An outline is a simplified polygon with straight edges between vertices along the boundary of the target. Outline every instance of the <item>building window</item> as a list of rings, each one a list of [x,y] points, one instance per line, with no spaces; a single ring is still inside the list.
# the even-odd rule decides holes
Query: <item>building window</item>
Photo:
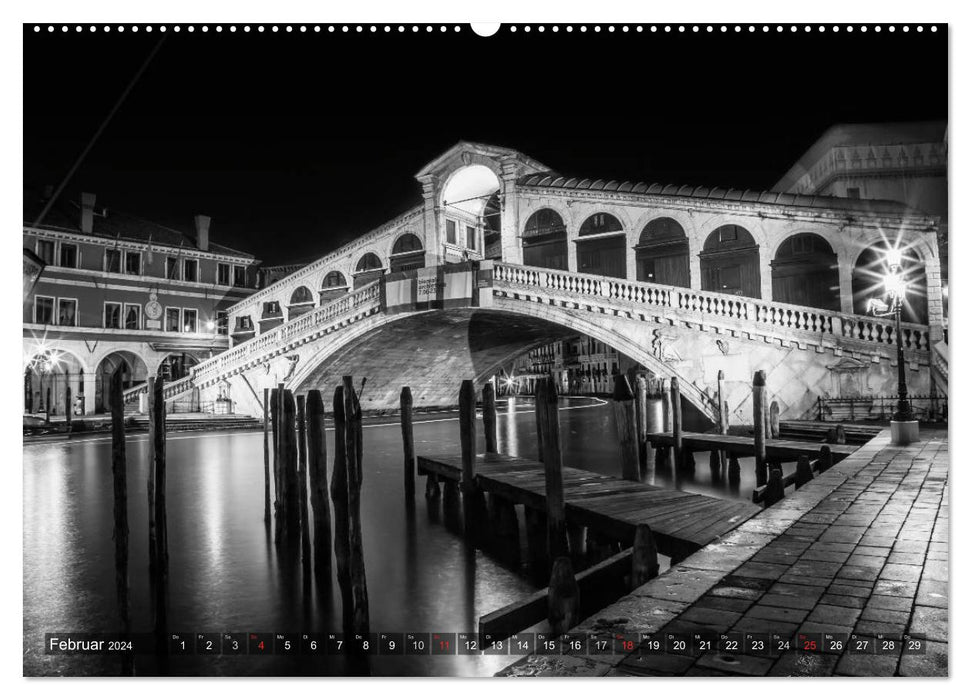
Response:
[[[170,332],[180,332],[180,325],[181,313],[179,308],[166,308],[165,313],[165,331]]]
[[[246,287],[246,266],[233,265],[233,286],[238,287]]]
[[[237,317],[236,324],[236,332],[246,332],[254,330],[253,322],[250,316],[241,316]]]
[[[166,279],[173,280],[180,280],[178,258],[172,257],[166,257]]]
[[[225,263],[217,263],[217,284],[219,285],[228,286],[230,282],[230,266]]]
[[[216,330],[219,335],[228,335],[229,317],[228,313],[226,311],[218,310],[216,312]]]
[[[476,250],[476,231],[475,227],[470,226],[466,226],[466,248],[472,250]]]
[[[54,241],[42,239],[38,239],[36,246],[36,253],[46,264],[53,265],[54,261],[54,253],[55,245]]]
[[[105,272],[112,273],[121,273],[121,252],[117,249],[107,249],[105,252]]]
[[[60,247],[59,266],[67,268],[78,268],[78,248],[76,244],[61,243]]]
[[[266,319],[269,318],[273,318],[283,316],[279,302],[275,301],[271,301],[269,302],[264,302],[262,318]]]
[[[126,330],[140,330],[140,324],[141,306],[137,304],[125,304],[124,309],[124,326]]]
[[[194,309],[183,309],[182,326],[183,332],[190,333],[197,333],[197,311]]]
[[[853,187],[851,188],[847,188],[846,193],[846,198],[856,199],[860,199],[860,187]]]
[[[54,323],[54,298],[50,297],[35,296],[34,315],[34,322],[39,324],[50,325]]]
[[[197,278],[198,274],[198,260],[194,259],[185,259],[183,262],[183,280],[186,281],[195,282],[199,280]]]
[[[451,220],[446,220],[446,237],[447,243],[454,245],[457,243],[457,225],[455,221]]]
[[[73,299],[58,299],[58,325],[65,326],[77,326],[77,300]]]
[[[141,275],[141,252],[125,252],[125,273],[131,275]]]
[[[121,329],[122,304],[114,302],[106,302],[104,306],[104,327],[108,328]]]

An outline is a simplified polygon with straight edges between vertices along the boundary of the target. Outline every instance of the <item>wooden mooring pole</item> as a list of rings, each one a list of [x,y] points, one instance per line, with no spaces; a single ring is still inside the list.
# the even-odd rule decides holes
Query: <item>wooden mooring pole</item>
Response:
[[[638,451],[638,431],[635,398],[627,378],[622,374],[616,374],[613,378],[613,407],[614,419],[620,451],[622,479],[633,481],[640,481],[640,459]]]
[[[498,452],[497,441],[497,414],[495,388],[491,381],[487,381],[482,388],[482,405],[483,423],[485,438],[485,451],[488,453],[494,453]]]
[[[363,480],[363,437],[362,414],[358,398],[353,386],[353,377],[344,375],[343,379],[345,419],[345,434],[348,494],[349,540],[350,565],[349,570],[353,604],[352,623],[352,632],[358,634],[368,634],[370,629],[369,620],[369,605],[363,549],[363,536],[361,516],[361,492]]]
[[[484,527],[487,521],[484,496],[476,482],[476,439],[475,416],[475,392],[473,380],[467,379],[462,382],[459,394],[459,419],[462,465],[461,491],[466,535],[474,542],[484,541]]]
[[[294,397],[291,391],[287,390],[283,393],[284,397],[282,431],[284,482],[284,504],[283,508],[285,523],[285,533],[287,541],[294,542],[300,540],[300,501],[296,431],[296,409]]]
[[[155,449],[156,427],[155,390],[156,377],[149,377],[147,380],[148,454],[147,499],[148,513],[148,544],[150,589],[154,597],[155,576],[157,568],[157,557],[158,553],[155,508]]]
[[[658,553],[652,531],[648,525],[643,523],[636,525],[632,555],[631,589],[637,588],[658,575],[659,571]]]
[[[313,547],[315,576],[323,583],[329,583],[331,568],[331,525],[330,504],[327,492],[327,460],[324,405],[320,390],[313,389],[308,392],[306,409],[307,413],[307,432],[308,466],[310,486],[310,503],[313,513]]]
[[[269,434],[270,389],[268,387],[263,389],[263,448],[264,470],[264,522],[268,528],[271,523],[271,500],[270,477],[270,457]]]
[[[127,473],[122,376],[122,367],[118,367],[111,376],[110,385],[110,400],[112,435],[113,516],[114,516],[113,538],[115,545],[115,582],[118,611],[124,635],[130,633],[131,627],[128,561],[129,561],[129,532],[127,508]],[[125,667],[126,672],[131,671],[127,663]],[[126,659],[130,660],[130,656],[126,654]]]
[[[333,401],[334,429],[334,461],[332,478],[330,487],[334,513],[334,550],[337,578],[341,592],[343,628],[346,634],[353,631],[353,601],[349,572],[350,548],[348,509],[348,478],[346,454],[346,429],[344,391],[342,386],[338,386],[335,391]]]
[[[672,377],[670,381],[670,401],[671,409],[673,445],[675,469],[680,470],[685,467],[686,461],[683,452],[682,412],[681,405],[679,382],[677,377]]]
[[[653,453],[647,442],[647,435],[650,431],[648,425],[651,420],[648,414],[650,410],[648,402],[648,387],[646,377],[641,374],[636,374],[634,383],[637,426],[637,445],[639,458],[640,478],[644,479],[645,475],[653,470]]]
[[[309,571],[311,563],[311,545],[310,538],[308,492],[307,479],[308,464],[307,443],[306,400],[303,395],[298,395],[296,399],[297,405],[297,435],[298,469],[297,473],[299,488],[299,509],[302,559],[305,568]]]
[[[554,382],[542,378],[537,385],[537,408],[542,422],[547,510],[548,549],[552,559],[569,555],[562,478],[562,460],[558,414],[558,395]]]
[[[757,486],[767,485],[767,467],[765,438],[766,440],[766,422],[764,413],[765,403],[764,399],[765,383],[765,375],[763,370],[755,371],[752,388],[753,404],[753,420],[756,482]]]
[[[284,489],[285,481],[283,477],[285,458],[283,452],[283,398],[284,392],[283,385],[281,384],[271,392],[271,413],[273,448],[274,510],[274,537],[277,542],[282,540],[285,528],[284,507]]]
[[[779,439],[780,435],[780,418],[779,420],[780,408],[778,402],[774,400],[770,403],[769,410],[769,431],[768,435],[773,439]]]
[[[166,413],[163,380],[154,381],[149,379],[149,403],[151,432],[153,444],[152,450],[154,483],[153,488],[153,500],[150,518],[154,521],[155,559],[155,568],[153,573],[153,584],[154,596],[153,605],[156,641],[162,654],[167,654],[167,644],[163,643],[167,633],[167,589],[169,557],[168,553],[166,495]]]
[[[415,495],[415,481],[416,469],[414,447],[414,437],[412,411],[413,407],[413,399],[410,387],[406,386],[401,389],[400,396],[400,419],[404,458],[404,486],[406,502],[412,503]]]

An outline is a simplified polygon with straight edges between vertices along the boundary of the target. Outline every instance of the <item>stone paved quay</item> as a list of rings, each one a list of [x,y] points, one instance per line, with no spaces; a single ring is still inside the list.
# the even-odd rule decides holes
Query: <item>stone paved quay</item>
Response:
[[[946,431],[922,429],[920,442],[907,447],[890,446],[887,429],[850,457],[720,539],[575,627],[574,632],[606,634],[766,632],[794,636],[800,632],[911,635],[926,638],[925,655],[873,655],[790,652],[763,657],[710,652],[696,655],[651,655],[638,650],[625,655],[568,654],[560,656],[531,655],[522,659],[498,674],[509,676],[635,676],[639,675],[742,676],[946,676],[948,672],[948,444]]]

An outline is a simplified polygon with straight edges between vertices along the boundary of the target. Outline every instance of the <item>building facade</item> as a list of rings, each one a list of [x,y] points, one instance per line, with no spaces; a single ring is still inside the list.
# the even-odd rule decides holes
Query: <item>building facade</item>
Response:
[[[70,386],[72,412],[77,416],[108,411],[109,381],[115,370],[121,367],[124,389],[134,389],[152,375],[170,381],[181,378],[198,362],[228,348],[228,308],[255,292],[258,261],[252,255],[210,241],[210,218],[196,215],[193,226],[181,231],[97,205],[95,194],[83,193],[78,202],[49,202],[47,193],[25,193],[23,247],[40,261],[44,269],[24,301],[23,314],[24,412],[63,415],[67,408],[67,390]]]
[[[507,383],[513,392],[532,393],[532,384],[521,379],[552,375],[557,382],[557,389],[561,394],[576,395],[610,395],[613,391],[613,376],[637,364],[607,344],[585,335],[575,337],[534,348],[516,360]]]

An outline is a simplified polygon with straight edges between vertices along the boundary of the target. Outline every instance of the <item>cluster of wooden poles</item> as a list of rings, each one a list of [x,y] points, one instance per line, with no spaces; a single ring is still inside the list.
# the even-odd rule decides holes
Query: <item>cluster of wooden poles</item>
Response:
[[[555,382],[550,378],[539,378],[536,384],[535,412],[539,459],[544,465],[546,502],[544,510],[524,507],[526,541],[530,569],[550,581],[543,600],[553,634],[561,634],[579,623],[581,610],[580,591],[575,570],[618,555],[617,543],[567,523],[563,487],[558,395]],[[442,502],[446,525],[461,528],[470,544],[490,551],[518,565],[520,540],[518,519],[514,503],[497,493],[484,494],[477,481],[476,416],[476,398],[473,380],[464,380],[459,390],[459,421],[462,472],[460,480],[441,479],[434,473],[428,472],[425,493],[430,510]],[[629,563],[629,585],[635,588],[658,574],[659,569],[657,549],[651,529],[645,524],[637,526],[632,552],[623,553],[623,560]],[[405,462],[405,493],[409,501],[414,495],[415,464],[411,418],[411,391],[406,387],[402,390],[401,417]],[[495,388],[487,382],[482,389],[482,411],[486,453],[497,453]],[[595,565],[580,574],[585,577]]]
[[[320,391],[311,389],[306,396],[295,396],[281,384],[273,390],[264,389],[264,519],[268,531],[273,526],[275,542],[284,551],[299,548],[305,576],[312,572],[319,586],[329,586],[332,572],[331,545],[332,539],[337,578],[341,592],[343,628],[346,634],[368,634],[370,625],[368,594],[364,561],[361,513],[361,492],[363,481],[363,438],[361,405],[351,376],[344,376],[333,396],[334,447],[333,471],[328,498],[324,403]],[[331,500],[333,504],[333,531],[331,525]],[[271,513],[271,481],[274,486]]]
[[[163,672],[167,661],[167,592],[169,559],[168,552],[166,505],[166,415],[162,381],[149,377],[147,387],[149,402],[149,464],[147,484],[148,514],[148,535],[150,603],[152,613],[156,650]],[[123,633],[131,634],[131,613],[129,577],[129,542],[126,438],[121,367],[112,374],[109,388],[111,412],[113,503],[113,538],[115,545],[116,591],[117,603]],[[132,655],[123,655],[123,675],[134,674],[134,660]]]

